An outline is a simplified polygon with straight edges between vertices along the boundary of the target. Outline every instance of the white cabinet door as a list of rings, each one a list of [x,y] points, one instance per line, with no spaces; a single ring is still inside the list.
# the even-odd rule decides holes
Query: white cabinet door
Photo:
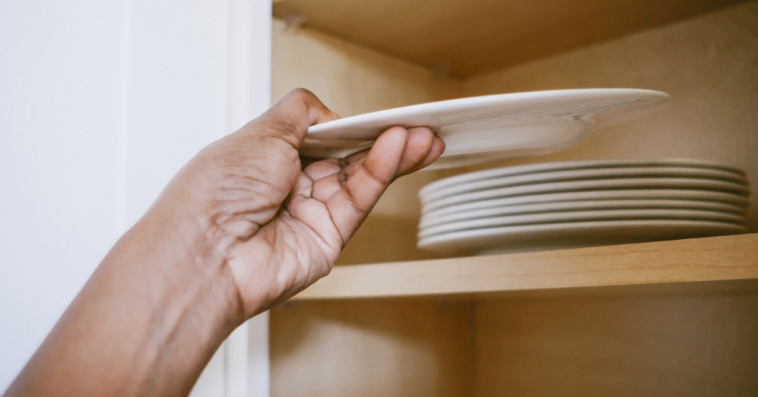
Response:
[[[122,1],[0,1],[0,394],[4,391],[33,353],[122,231],[119,210],[124,197],[122,193],[123,147],[119,147],[119,137],[125,134],[125,41],[126,3]]]
[[[92,0],[48,1],[38,2],[0,1],[0,242],[0,392],[7,387],[116,239],[142,215],[176,171],[202,147],[234,130],[266,109],[270,99],[270,0],[123,0],[108,2]],[[268,396],[267,316],[263,316],[239,330],[218,353],[192,393],[197,396]]]

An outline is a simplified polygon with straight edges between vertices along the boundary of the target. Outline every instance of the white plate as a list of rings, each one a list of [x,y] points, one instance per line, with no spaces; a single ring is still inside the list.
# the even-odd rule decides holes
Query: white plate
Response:
[[[442,179],[426,185],[420,190],[419,195],[427,195],[434,191],[457,184],[508,176],[532,174],[551,171],[560,171],[605,168],[630,167],[684,167],[714,169],[731,173],[743,178],[746,174],[740,169],[709,161],[690,159],[674,159],[610,159],[541,163],[497,168],[462,174]]]
[[[384,131],[393,126],[413,127],[424,126],[429,127],[445,140],[447,149],[432,168],[449,168],[502,159],[546,154],[571,146],[583,140],[600,121],[608,122],[633,110],[641,110],[665,103],[670,96],[662,92],[636,89],[578,89],[516,93],[467,98],[421,104],[369,113],[311,126],[300,150],[302,156],[318,158],[341,158],[371,146],[372,142]]]
[[[463,251],[487,253],[525,252],[530,251],[571,248],[700,237],[746,233],[746,227],[728,223],[703,221],[667,220],[630,220],[628,221],[607,221],[577,222],[503,227],[469,230],[443,234],[420,240],[418,246],[424,249],[441,252]]]
[[[625,190],[591,191],[541,194],[490,199],[453,205],[424,213],[421,217],[444,216],[463,212],[505,207],[517,205],[587,200],[620,200],[627,199],[650,200],[670,199],[675,200],[697,200],[730,204],[745,209],[748,205],[748,199],[743,196],[731,193],[704,190],[668,189],[646,189],[644,190]]]
[[[674,178],[690,178],[720,180],[728,181],[747,186],[748,180],[744,177],[725,171],[710,169],[682,167],[622,167],[620,168],[575,170],[544,172],[534,174],[505,176],[457,184],[438,189],[431,192],[418,193],[422,203],[427,204],[436,200],[458,194],[483,190],[513,186],[564,181],[595,180],[599,179],[669,177]]]
[[[661,220],[700,220],[724,222],[744,225],[746,217],[730,213],[702,210],[662,209],[626,209],[622,210],[602,210],[558,212],[535,214],[498,216],[452,222],[421,229],[418,234],[419,240],[436,235],[458,231],[496,227],[553,223],[624,220],[648,220],[652,219]]]
[[[560,182],[528,185],[493,189],[455,195],[436,200],[423,206],[421,211],[425,213],[441,208],[456,204],[498,198],[549,193],[569,192],[574,191],[630,189],[690,189],[724,191],[746,196],[749,191],[745,186],[731,182],[702,179],[686,178],[631,178],[627,179],[603,179],[584,181]]]
[[[723,212],[740,216],[743,220],[746,215],[746,208],[731,204],[707,201],[654,199],[643,200],[635,199],[613,199],[607,200],[569,201],[505,206],[458,212],[440,215],[436,214],[424,214],[420,220],[419,229],[423,230],[434,226],[463,221],[504,216],[592,210],[648,209],[690,209]]]

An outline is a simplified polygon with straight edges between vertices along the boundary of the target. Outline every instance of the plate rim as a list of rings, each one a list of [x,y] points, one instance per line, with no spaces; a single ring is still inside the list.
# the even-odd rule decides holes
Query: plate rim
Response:
[[[471,230],[512,226],[580,222],[590,220],[635,220],[639,219],[674,220],[682,219],[693,220],[703,220],[721,222],[742,225],[746,222],[746,217],[716,211],[680,209],[631,209],[627,210],[600,210],[578,211],[566,211],[542,214],[533,214],[484,218],[448,223],[428,228],[420,229],[417,234],[417,238],[421,239],[441,234],[450,233],[456,231]],[[713,218],[708,218],[707,215],[713,215]]]
[[[712,169],[733,173],[743,178],[747,178],[746,172],[740,168],[713,161],[687,158],[672,157],[659,159],[608,159],[576,160],[553,162],[542,162],[494,168],[460,174],[436,180],[422,187],[419,191],[419,195],[424,194],[444,188],[450,184],[470,182],[514,175],[528,175],[565,170],[601,169],[608,168],[639,167],[686,167]]]
[[[683,188],[677,189],[655,188],[651,189],[626,189],[571,192],[562,192],[495,198],[457,204],[421,213],[425,215],[444,213],[449,213],[455,210],[461,211],[459,207],[465,207],[464,210],[473,209],[491,208],[492,206],[511,205],[523,203],[536,203],[532,201],[524,202],[522,200],[539,200],[537,202],[556,202],[586,200],[598,200],[597,195],[603,196],[600,200],[609,199],[608,196],[619,197],[639,197],[644,194],[654,194],[658,197],[663,194],[665,198],[673,196],[681,197],[685,200],[695,200],[723,202],[747,208],[749,207],[749,201],[747,197],[733,193],[698,189],[687,189]],[[540,198],[554,200],[557,196],[560,201],[539,201]],[[567,197],[567,200],[561,200],[560,197]],[[583,197],[577,199],[577,195]],[[704,198],[693,198],[696,196]]]
[[[430,112],[443,112],[460,109],[468,109],[481,106],[483,102],[490,106],[506,104],[530,99],[537,100],[548,98],[569,98],[580,95],[591,95],[598,98],[621,95],[632,95],[649,97],[651,102],[665,102],[670,100],[670,95],[664,92],[650,89],[628,88],[591,88],[587,89],[572,89],[528,91],[469,97],[430,102],[398,107],[360,114],[310,126],[306,137],[317,140],[316,135],[332,128],[344,128],[348,127],[361,128],[354,124],[365,124],[377,122],[387,118],[389,114],[393,117],[405,117],[416,114]]]
[[[685,178],[702,179],[733,182],[745,186],[749,186],[749,180],[745,177],[721,170],[708,168],[672,166],[668,167],[622,167],[579,169],[548,171],[530,174],[509,175],[458,183],[429,192],[423,192],[419,191],[418,196],[422,203],[429,203],[450,195],[469,193],[503,187],[534,185],[544,183],[611,179],[644,178]],[[555,179],[547,179],[551,177]]]
[[[743,217],[747,217],[747,209],[734,204],[721,202],[702,200],[670,199],[599,199],[595,200],[582,200],[536,203],[529,203],[521,205],[504,206],[470,210],[439,215],[435,214],[423,214],[419,220],[419,230],[442,224],[461,221],[478,219],[497,216],[513,216],[523,214],[535,214],[578,211],[583,210],[610,209],[672,209],[703,210],[735,214]],[[508,213],[507,209],[515,210]]]
[[[705,179],[689,178],[625,178],[621,179],[598,179],[586,181],[553,182],[549,183],[517,186],[478,191],[446,197],[429,203],[422,203],[422,213],[427,213],[434,210],[456,204],[505,197],[536,195],[555,192],[618,190],[628,190],[632,188],[643,189],[666,189],[711,190],[719,192],[728,191],[738,195],[749,197],[750,191],[748,187],[729,182]]]
[[[724,230],[729,229],[736,234],[748,232],[746,227],[730,223],[711,221],[667,220],[634,220],[630,221],[607,221],[575,222],[529,225],[496,227],[492,228],[474,229],[445,233],[418,240],[416,245],[422,249],[435,250],[434,245],[449,244],[453,241],[458,240],[477,238],[493,238],[499,233],[518,234],[556,231],[570,227],[574,232],[578,228],[605,227],[612,226],[629,228],[636,227],[673,227],[678,225],[682,227],[710,227]]]

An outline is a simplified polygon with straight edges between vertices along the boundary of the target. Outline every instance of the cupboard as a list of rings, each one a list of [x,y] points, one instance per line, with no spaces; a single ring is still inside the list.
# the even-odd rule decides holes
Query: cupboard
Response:
[[[745,169],[753,187],[758,183],[758,3],[654,2],[606,9],[597,2],[568,2],[576,7],[553,9],[537,1],[533,10],[495,8],[490,19],[471,22],[483,6],[446,1],[421,13],[445,32],[463,28],[461,36],[492,42],[513,52],[511,57],[483,53],[488,45],[473,45],[478,52],[467,52],[466,43],[437,44],[426,19],[414,21],[402,15],[416,15],[411,2],[399,8],[398,16],[387,11],[387,5],[358,1],[338,9],[325,0],[275,2],[272,47],[272,99],[295,87],[309,88],[337,113],[346,116],[411,104],[469,96],[546,89],[620,87],[657,89],[673,97],[669,107],[640,119],[599,130],[578,146],[549,155],[452,170],[423,172],[400,179],[390,188],[343,253],[332,274],[270,313],[271,396],[396,396],[703,395],[749,396],[758,393],[758,234],[757,199],[752,196],[748,235],[472,258],[461,255],[445,258],[415,248],[419,206],[416,194],[423,185],[441,177],[495,166],[576,159],[686,157],[718,161]],[[492,21],[501,18],[515,26],[504,30]],[[510,33],[538,48],[502,37]]]

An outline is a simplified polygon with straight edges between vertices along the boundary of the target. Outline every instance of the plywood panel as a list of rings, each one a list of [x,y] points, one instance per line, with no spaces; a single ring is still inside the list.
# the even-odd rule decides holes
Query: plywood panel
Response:
[[[477,307],[477,384],[480,397],[499,396],[714,396],[754,396],[758,390],[758,305],[758,290],[753,287],[753,291],[645,295],[591,295],[587,296],[504,299],[480,301]]]
[[[640,120],[600,130],[576,147],[550,155],[468,169],[487,168],[500,165],[597,158],[650,158],[683,157],[718,161],[744,169],[754,190],[758,185],[758,59],[758,1],[659,29],[633,35],[625,38],[517,67],[472,78],[464,82],[465,95],[480,95],[509,92],[556,89],[618,87],[657,89],[670,93],[672,98],[669,106]],[[748,225],[751,231],[758,231],[758,195],[752,194]],[[468,170],[457,170],[449,173],[458,173]]]
[[[417,219],[376,214],[372,214],[364,223],[340,254],[337,265],[374,263],[408,261],[439,258],[441,255],[417,249],[416,247]]]
[[[445,294],[470,294],[509,291],[663,283],[758,279],[758,234],[720,237],[542,252],[369,265],[339,267],[294,298],[298,300],[317,299],[338,299]]]
[[[274,3],[274,14],[279,17],[294,15],[303,18],[307,26],[425,66],[449,69],[454,74],[466,76],[518,64],[674,21],[740,2],[740,0],[565,0],[512,0],[508,1],[492,0],[417,0],[413,1],[393,0],[376,1],[364,0],[282,0]]]
[[[460,81],[450,78],[435,78],[431,70],[306,28],[288,30],[282,21],[275,19],[273,23],[272,42],[272,99],[276,100],[293,88],[302,87],[311,90],[329,107],[343,117],[390,108],[456,97],[460,95]]]
[[[322,303],[291,303],[274,309],[271,314],[271,363],[272,369],[271,396],[346,396],[470,396],[474,381],[474,312],[472,303],[464,302],[386,300],[381,301],[326,302]]]

